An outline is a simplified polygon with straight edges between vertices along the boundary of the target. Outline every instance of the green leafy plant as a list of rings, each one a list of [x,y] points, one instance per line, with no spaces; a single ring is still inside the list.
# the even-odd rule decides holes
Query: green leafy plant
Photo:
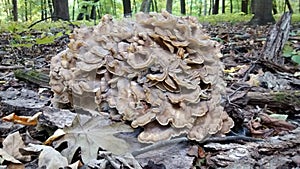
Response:
[[[287,45],[286,43],[283,49],[283,54],[282,54],[284,57],[291,58],[292,61],[298,64],[300,64],[300,51],[297,51],[293,48],[291,43],[287,43]]]

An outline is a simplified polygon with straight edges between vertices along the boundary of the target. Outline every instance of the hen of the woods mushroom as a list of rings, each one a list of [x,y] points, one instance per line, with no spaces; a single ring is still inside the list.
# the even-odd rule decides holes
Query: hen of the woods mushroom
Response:
[[[190,17],[176,17],[164,12],[160,14],[154,13],[147,14],[141,13],[136,14],[135,20],[127,19],[116,21],[109,15],[105,15],[97,26],[77,29],[72,36],[67,49],[54,57],[51,62],[50,84],[54,94],[53,102],[57,105],[69,104],[73,106],[91,110],[97,110],[102,114],[106,114],[113,118],[120,116],[123,120],[130,121],[133,128],[141,127],[145,130],[138,135],[139,142],[153,142],[168,139],[185,133],[189,139],[200,141],[214,134],[222,134],[228,132],[234,123],[220,104],[221,96],[225,88],[225,84],[221,77],[223,68],[219,58],[221,54],[217,43],[209,39],[209,36],[204,33],[196,18]]]

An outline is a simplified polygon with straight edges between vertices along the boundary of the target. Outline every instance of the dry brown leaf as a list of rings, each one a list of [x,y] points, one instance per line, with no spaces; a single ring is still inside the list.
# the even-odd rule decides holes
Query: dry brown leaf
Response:
[[[7,116],[3,117],[2,118],[3,121],[11,122],[21,124],[30,126],[34,126],[37,125],[39,115],[43,114],[41,113],[43,112],[39,112],[37,113],[32,116],[19,116],[14,113],[11,114]]]

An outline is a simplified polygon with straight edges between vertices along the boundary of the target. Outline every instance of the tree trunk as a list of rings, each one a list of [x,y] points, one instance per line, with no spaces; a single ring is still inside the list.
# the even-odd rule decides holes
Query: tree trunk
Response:
[[[215,1],[213,5],[213,9],[212,14],[218,14],[219,4],[219,0],[215,0]]]
[[[45,18],[49,17],[46,15],[48,15],[47,8],[47,1],[45,0],[43,0],[44,8],[44,14]]]
[[[262,51],[261,56],[264,60],[267,60],[275,64],[279,65],[283,65],[284,63],[284,57],[280,56],[285,43],[288,39],[290,30],[291,14],[290,12],[287,12],[283,14],[281,18],[271,30]]]
[[[12,10],[13,16],[13,21],[18,21],[18,13],[17,0],[14,0],[12,1],[13,5],[13,12]]]
[[[278,13],[277,6],[277,5],[276,1],[273,1],[273,9],[272,7],[273,13],[274,15]]]
[[[253,17],[249,23],[253,25],[264,25],[270,23],[275,23],[275,20],[272,14],[272,0],[257,0],[255,1],[254,2],[254,11],[255,13]]]
[[[152,4],[154,5],[155,11],[156,12],[158,12],[157,0],[152,0]]]
[[[24,1],[25,11],[25,21],[28,21],[28,0],[26,0]]]
[[[123,12],[125,19],[127,17],[131,17],[132,16],[131,5],[131,1],[129,0],[123,0]]]
[[[66,20],[70,20],[69,13],[68,0],[53,0],[54,15],[53,16],[57,17],[52,19],[55,21],[59,19]]]
[[[250,9],[252,14],[255,14],[255,0],[251,0],[251,2]]]
[[[134,12],[135,13],[137,13],[137,7],[136,0],[133,0]]]
[[[88,6],[87,5],[83,5],[81,8],[80,12],[77,17],[77,20],[83,20],[84,18],[85,15],[86,20],[89,20],[88,10]],[[88,0],[83,0],[86,1],[90,1]]]
[[[204,0],[204,15],[207,15],[207,0]]]
[[[48,4],[50,15],[53,16],[53,8],[51,0],[48,0],[47,2]]]
[[[186,15],[186,5],[185,0],[180,0],[180,5],[181,13],[182,15]]]
[[[241,7],[241,12],[244,12],[242,13],[248,14],[248,0],[242,0]]]
[[[143,0],[142,4],[141,5],[140,11],[147,13],[151,12],[150,11],[150,7],[152,2],[152,0]]]
[[[230,0],[230,13],[233,13],[233,4],[232,0]]]
[[[223,15],[225,12],[225,8],[226,4],[225,6],[225,0],[222,0],[222,11]]]
[[[172,8],[173,0],[167,0],[166,5],[166,9],[171,15],[172,13]]]
[[[97,11],[96,13],[96,7],[95,3],[96,3],[100,0],[95,0],[93,1],[94,3],[92,6],[90,17],[90,18],[95,20],[97,15],[96,16]],[[115,6],[114,5],[113,1],[111,1],[113,9],[113,16],[115,12],[114,11]]]

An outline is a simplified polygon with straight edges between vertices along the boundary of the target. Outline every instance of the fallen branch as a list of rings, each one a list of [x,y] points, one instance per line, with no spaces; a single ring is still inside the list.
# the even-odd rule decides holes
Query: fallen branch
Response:
[[[162,147],[174,144],[178,144],[178,143],[190,141],[188,138],[184,137],[179,137],[181,138],[177,138],[169,140],[161,141],[145,147],[131,153],[133,156],[137,156],[139,155],[159,148]],[[240,136],[228,136],[224,137],[211,137],[204,140],[200,142],[197,143],[202,144],[204,144],[214,142],[230,142],[243,141],[252,142],[263,141],[262,139],[252,138],[254,137]]]
[[[0,65],[0,70],[10,70],[23,69],[24,67],[25,66],[20,66],[16,65],[12,66],[6,66]]]

